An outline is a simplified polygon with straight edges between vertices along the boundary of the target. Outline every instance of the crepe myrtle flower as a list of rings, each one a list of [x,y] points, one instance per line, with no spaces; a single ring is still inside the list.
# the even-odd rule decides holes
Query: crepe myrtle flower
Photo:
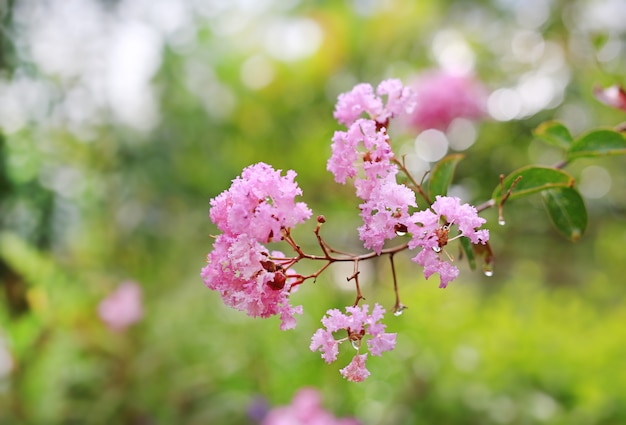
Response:
[[[396,172],[396,166],[390,163],[394,156],[389,143],[389,138],[384,127],[378,128],[375,121],[368,119],[359,119],[346,131],[336,131],[333,136],[331,148],[332,153],[327,163],[327,169],[334,174],[336,183],[345,184],[346,180],[356,176],[361,165],[366,176],[371,179],[383,177],[392,172]]]
[[[593,93],[596,98],[597,99],[604,104],[620,110],[626,111],[626,92],[623,87],[617,85],[613,85],[605,88],[601,88],[600,86],[595,86],[593,89]]]
[[[279,260],[284,254],[276,252],[269,253],[267,249],[253,238],[245,234],[234,236],[223,234],[217,237],[214,243],[212,251],[207,255],[207,265],[201,270],[201,276],[206,286],[219,292],[225,304],[238,310],[245,311],[252,317],[268,317],[279,314],[281,321],[280,329],[285,330],[295,328],[296,324],[294,314],[302,314],[302,306],[293,307],[289,303],[289,295],[293,281],[282,267]]]
[[[296,173],[292,170],[288,170],[285,176],[281,176],[281,171],[273,169],[270,165],[260,162],[244,169],[240,177],[234,179],[230,188],[211,200],[210,218],[222,232],[231,235],[246,234],[262,243],[281,240],[281,229],[289,229],[307,220],[313,214],[304,202],[295,202],[295,197],[303,193],[294,180]]]
[[[451,122],[457,118],[464,118],[477,121],[486,115],[486,91],[478,80],[471,75],[454,73],[441,70],[435,70],[422,73],[411,87],[420,101],[408,116],[409,125],[420,130],[431,129],[446,130]]]
[[[384,126],[390,118],[403,113],[410,113],[415,106],[416,100],[414,92],[409,88],[404,86],[400,80],[396,79],[389,79],[381,82],[378,86],[375,94],[373,88],[370,84],[364,83],[358,84],[349,92],[340,94],[335,108],[334,115],[338,122],[349,127],[359,118],[365,114],[371,119]],[[386,104],[383,100],[384,95],[387,100]]]
[[[310,347],[311,351],[320,351],[323,359],[330,364],[337,359],[340,344],[348,340],[358,352],[349,365],[339,372],[349,381],[360,382],[367,378],[370,374],[365,365],[367,353],[361,354],[362,343],[367,337],[367,348],[372,355],[381,356],[383,352],[394,349],[396,341],[396,333],[385,333],[386,326],[378,322],[383,318],[385,311],[379,304],[375,304],[372,313],[368,315],[369,305],[346,307],[346,315],[337,309],[330,309],[321,321],[324,327],[317,330],[312,337]],[[336,334],[344,334],[337,339]]]
[[[415,95],[412,90],[404,86],[398,79],[388,79],[380,83],[375,94],[371,85],[365,83],[356,85],[352,91],[339,95],[334,114],[339,123],[346,125],[348,131],[336,131],[332,139],[332,154],[328,161],[327,169],[333,173],[337,182],[344,184],[347,178],[355,177],[358,171],[357,163],[363,162],[363,169],[369,179],[385,176],[396,168],[390,164],[393,154],[390,146],[386,128],[390,119],[398,115],[412,113],[416,103]],[[387,102],[383,102],[382,96],[386,96]]]
[[[318,390],[310,387],[305,387],[298,390],[289,405],[276,407],[270,410],[264,418],[260,425],[359,425],[360,423],[357,419],[348,417],[346,418],[337,418],[330,412],[323,408],[321,396]]]
[[[405,185],[396,183],[395,175],[391,174],[383,179],[377,179],[374,185],[370,180],[358,180],[354,182],[357,189],[357,195],[366,193],[368,198],[360,205],[361,215],[364,224],[358,228],[359,235],[366,248],[371,249],[380,254],[386,239],[394,239],[400,233],[399,229],[405,229],[409,219],[409,207],[416,207],[415,193]]]
[[[99,303],[97,310],[100,318],[111,330],[118,332],[123,331],[131,325],[139,321],[143,316],[142,291],[140,285],[132,281],[126,281],[121,283],[118,287]]]
[[[478,228],[487,221],[478,215],[476,208],[466,203],[461,205],[460,199],[455,197],[437,196],[430,209],[416,212],[411,215],[407,229],[412,236],[408,249],[423,248],[412,260],[424,267],[424,275],[427,280],[434,273],[440,273],[440,288],[445,288],[447,284],[458,276],[459,271],[457,267],[441,258],[444,247],[453,240],[463,236],[468,238],[472,244],[485,244],[489,238],[488,230]],[[449,236],[453,228],[458,229],[458,234],[454,236]]]

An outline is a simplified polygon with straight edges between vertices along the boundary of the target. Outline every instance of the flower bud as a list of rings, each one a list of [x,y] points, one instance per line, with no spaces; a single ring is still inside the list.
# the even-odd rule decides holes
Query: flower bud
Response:
[[[268,282],[268,286],[272,289],[277,291],[283,289],[285,285],[286,281],[286,276],[281,272],[276,272],[274,276],[274,280]]]

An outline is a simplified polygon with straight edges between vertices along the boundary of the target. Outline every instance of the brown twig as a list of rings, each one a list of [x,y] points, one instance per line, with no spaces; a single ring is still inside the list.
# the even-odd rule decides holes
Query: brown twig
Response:
[[[354,280],[357,292],[356,298],[354,303],[354,307],[357,307],[360,300],[365,299],[362,294],[361,291],[359,283],[359,279],[358,279],[360,272],[358,269],[358,261],[360,260],[355,260],[354,263],[354,272],[351,276],[347,278],[347,281]]]
[[[401,170],[406,176],[415,190],[425,201],[429,205],[433,204],[430,198],[423,189],[421,184],[416,181],[412,175],[408,170],[405,165],[404,160],[404,156],[402,162],[395,158],[391,161],[399,166]],[[428,173],[427,171],[422,178],[422,184],[424,179]]]
[[[502,197],[498,205],[498,220],[499,224],[504,225],[505,223],[503,212],[503,206],[510,196],[513,190],[518,183],[522,178],[522,176],[517,176],[508,189],[505,194],[504,181],[504,176],[502,173],[500,176],[500,181]]]
[[[394,315],[400,315],[404,309],[408,308],[400,302],[400,300],[396,272],[395,268],[394,255],[396,253],[390,253],[389,256],[391,267],[393,281],[395,297],[395,304],[393,310]]]

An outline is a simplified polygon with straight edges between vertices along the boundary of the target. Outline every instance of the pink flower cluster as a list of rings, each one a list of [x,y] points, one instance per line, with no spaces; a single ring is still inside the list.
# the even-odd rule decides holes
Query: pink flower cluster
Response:
[[[211,200],[210,218],[224,233],[216,237],[212,250],[207,257],[208,264],[202,269],[201,275],[206,286],[220,293],[225,304],[243,311],[254,317],[267,317],[279,314],[281,319],[281,330],[295,328],[294,314],[301,314],[302,306],[292,307],[288,299],[292,283],[279,261],[285,255],[277,251],[270,253],[262,243],[281,240],[283,231],[307,220],[312,215],[305,203],[295,201],[295,196],[302,194],[294,180],[296,173],[290,170],[284,176],[267,164],[259,163],[248,167],[234,180],[230,189]]]
[[[443,71],[432,71],[421,75],[412,87],[417,94],[419,101],[409,117],[409,123],[421,130],[434,129],[445,131],[451,122],[456,118],[479,119],[485,115],[486,94],[484,89],[475,79],[467,75],[458,75]]]
[[[469,239],[474,244],[487,242],[489,235],[487,230],[477,230],[486,221],[478,216],[476,209],[468,204],[461,205],[458,198],[438,197],[431,209],[411,213],[411,209],[417,206],[414,192],[405,185],[397,183],[398,166],[394,162],[394,156],[386,130],[390,119],[402,113],[411,114],[413,122],[425,127],[445,128],[456,117],[476,118],[482,115],[482,90],[470,78],[441,73],[426,75],[421,83],[415,87],[420,103],[416,105],[414,93],[397,80],[386,80],[379,85],[375,94],[372,87],[367,84],[358,84],[352,91],[339,95],[334,116],[339,122],[348,126],[348,131],[335,131],[332,141],[332,154],[326,168],[333,173],[337,182],[344,184],[348,178],[353,178],[357,196],[364,201],[360,206],[360,214],[364,224],[357,229],[365,247],[371,249],[380,254],[386,241],[407,233],[411,233],[410,249],[423,248],[412,260],[424,267],[424,274],[427,279],[435,272],[439,273],[441,281],[440,287],[444,287],[458,276],[459,270],[449,262],[441,258],[442,249],[448,242],[461,236]],[[460,231],[456,236],[448,237],[453,225]],[[380,95],[388,94],[388,100],[385,105]],[[363,113],[370,117],[362,118]]]
[[[281,229],[293,228],[297,224],[306,221],[312,214],[304,202],[295,202],[294,198],[303,193],[295,181],[296,171],[288,170],[285,177],[280,175],[280,170],[276,171],[269,165],[264,163],[257,163],[244,169],[241,176],[234,180],[229,190],[223,192],[211,201],[210,217],[220,230],[229,235],[236,235],[245,234],[262,243],[281,240]]]
[[[364,365],[368,354],[360,354],[363,339],[368,335],[367,344],[369,352],[375,356],[381,356],[383,352],[394,349],[396,341],[396,333],[384,333],[386,326],[378,322],[383,318],[385,311],[379,304],[375,304],[372,313],[368,315],[369,305],[364,305],[360,307],[346,307],[346,315],[335,309],[327,310],[327,316],[323,317],[321,321],[325,328],[318,329],[312,337],[310,347],[311,351],[321,351],[321,357],[329,364],[336,360],[339,352],[339,346],[342,342],[349,341],[357,349],[357,353],[348,366],[340,370],[341,374],[348,380],[354,382],[361,382],[371,374]],[[346,331],[347,335],[339,339],[335,339],[335,332]]]
[[[359,425],[359,421],[353,418],[337,418],[331,413],[325,410],[321,404],[321,398],[319,392],[312,388],[301,388],[294,396],[290,405],[277,407],[269,411],[260,425]]]
[[[350,92],[339,95],[334,115],[338,122],[349,127],[360,117],[364,114],[368,115],[370,119],[374,120],[381,124],[385,124],[389,119],[402,113],[412,111],[415,105],[415,98],[413,92],[408,88],[404,86],[400,80],[396,79],[389,79],[381,82],[377,88],[375,94],[372,86],[366,83],[362,83],[355,86]],[[387,100],[386,105],[381,96],[387,96]]]
[[[415,95],[397,79],[389,79],[380,83],[375,94],[373,88],[368,84],[360,84],[354,87],[352,91],[339,96],[334,115],[337,120],[348,127],[348,131],[336,131],[333,136],[332,153],[326,168],[333,173],[337,182],[344,184],[348,178],[355,178],[355,185],[358,197],[365,201],[359,206],[364,224],[359,229],[359,235],[365,246],[380,253],[385,241],[396,236],[397,229],[406,226],[409,207],[416,206],[414,193],[407,187],[396,182],[398,168],[393,162],[394,156],[387,133],[387,126],[390,119],[402,113],[409,113],[415,107]],[[387,102],[383,103],[383,95],[387,95]],[[362,114],[368,114],[367,118],[362,118]]]
[[[458,268],[447,261],[441,260],[441,254],[447,243],[459,237],[466,237],[474,244],[485,244],[489,238],[488,230],[478,228],[487,221],[478,216],[476,208],[468,204],[461,204],[459,198],[451,197],[437,196],[430,210],[419,211],[412,214],[407,230],[411,234],[412,238],[409,244],[410,250],[421,246],[421,250],[412,260],[424,267],[424,275],[427,279],[436,271],[440,276],[440,287],[445,288],[449,282],[455,279],[459,272]],[[450,232],[455,225],[459,232],[456,236],[450,237]]]
[[[143,314],[141,287],[136,283],[131,281],[127,281],[122,283],[111,293],[106,298],[102,300],[98,306],[98,314],[101,319],[111,330],[118,331],[122,331],[142,318]]]

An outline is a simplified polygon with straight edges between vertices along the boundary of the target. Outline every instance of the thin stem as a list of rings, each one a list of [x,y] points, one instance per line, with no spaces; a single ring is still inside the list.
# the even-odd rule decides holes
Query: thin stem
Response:
[[[412,175],[408,170],[405,165],[403,161],[401,162],[395,158],[391,161],[398,165],[403,172],[407,177],[415,189],[426,202],[430,206],[432,202],[428,195],[424,191],[421,184],[416,181]]]
[[[294,260],[299,261],[302,259],[317,260],[317,261],[324,260],[331,262],[329,263],[340,262],[347,262],[367,260],[373,258],[384,255],[400,252],[408,248],[408,242],[401,245],[384,249],[379,254],[375,252],[371,252],[359,255],[349,254],[341,254],[346,255],[345,257],[323,256],[308,254],[301,251],[297,257],[269,257],[273,260],[282,260],[286,262],[290,262]]]
[[[503,214],[503,206],[510,196],[514,188],[519,182],[522,178],[522,176],[517,176],[508,189],[505,194],[504,185],[504,176],[502,173],[500,176],[501,191],[502,197],[498,205],[498,219],[499,223],[504,224],[505,222]]]
[[[315,282],[318,276],[328,268],[332,263],[332,261],[329,261],[326,263],[319,269],[315,272],[307,276],[297,275],[298,281],[291,286],[296,286],[302,283],[306,280],[311,279]],[[293,276],[288,276],[291,277]]]
[[[348,281],[353,280],[355,281],[355,285],[356,287],[357,293],[354,305],[354,307],[357,307],[359,302],[361,299],[365,299],[362,294],[360,288],[358,276],[359,276],[360,272],[358,269],[358,261],[360,260],[355,260],[354,263],[354,272],[351,276],[347,278]]]
[[[476,207],[477,212],[481,212],[490,208],[494,207],[496,204],[495,200],[493,199],[489,199],[489,200],[477,206]]]
[[[395,267],[394,257],[395,253],[389,254],[389,258],[391,266],[393,282],[394,287],[395,299],[395,304],[393,308],[394,314],[399,315],[406,307],[400,301],[399,291],[398,288],[397,277]]]

